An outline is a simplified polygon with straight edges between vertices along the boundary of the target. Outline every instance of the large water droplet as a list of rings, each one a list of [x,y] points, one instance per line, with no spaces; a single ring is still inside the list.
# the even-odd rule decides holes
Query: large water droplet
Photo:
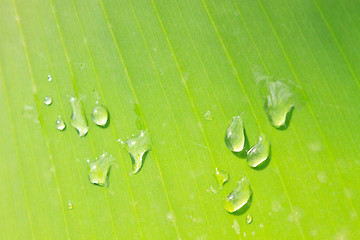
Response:
[[[229,127],[227,128],[225,137],[225,141],[226,145],[230,150],[234,152],[238,152],[242,151],[244,147],[245,141],[244,129],[243,122],[240,116],[235,116],[237,117],[233,117],[232,121]]]
[[[206,120],[210,121],[213,120],[213,116],[211,111],[209,109],[204,115],[205,120]]]
[[[222,189],[223,185],[228,181],[230,176],[228,175],[230,174],[217,168],[215,170],[215,174],[219,187],[219,189]]]
[[[99,156],[99,159],[94,162],[90,163],[89,174],[88,173],[89,180],[91,183],[96,185],[103,186],[107,187],[109,183],[109,180],[108,180],[111,167],[114,161],[114,158],[106,153],[104,153]]]
[[[247,159],[248,165],[254,168],[261,164],[262,163],[266,160],[267,160],[270,154],[270,142],[266,135],[262,134],[261,135],[258,141],[247,153]]]
[[[103,126],[102,127],[106,126],[108,119],[108,111],[106,107],[104,105],[100,104],[97,103],[94,108],[91,114],[93,122],[99,126]]]
[[[49,106],[50,105],[52,104],[52,100],[51,96],[46,96],[43,101],[45,105]]]
[[[297,95],[294,87],[281,81],[267,81],[263,90],[263,94],[266,100],[264,108],[270,122],[275,128],[284,129],[288,127],[292,112],[294,108],[297,103]]]
[[[59,116],[57,121],[56,122],[56,126],[59,131],[61,131],[65,129],[66,127],[66,125],[64,121],[61,116]]]
[[[224,200],[224,204],[223,204],[226,211],[232,213],[238,210],[244,206],[246,204],[247,204],[252,194],[252,190],[251,189],[249,180],[246,178],[242,178],[244,179],[240,180],[235,188],[230,194],[226,196]]]
[[[81,102],[81,100],[74,97],[73,96],[70,100],[70,102],[72,106],[73,111],[70,123],[71,123],[72,126],[77,130],[80,137],[85,136],[88,131],[88,124],[87,119],[84,112]]]
[[[132,174],[136,174],[141,168],[144,160],[144,154],[150,150],[151,149],[149,132],[146,129],[145,131],[141,130],[139,135],[128,139],[124,142],[125,141],[119,141],[122,146],[123,146],[125,150],[127,150],[131,158],[132,162]]]

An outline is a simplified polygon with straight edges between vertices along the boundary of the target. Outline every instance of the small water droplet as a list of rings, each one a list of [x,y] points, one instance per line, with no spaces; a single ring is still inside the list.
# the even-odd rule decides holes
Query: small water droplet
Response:
[[[216,194],[217,192],[212,185],[206,190],[206,191],[213,194]]]
[[[107,109],[104,105],[100,104],[97,102],[91,114],[93,122],[99,126],[103,126],[102,127],[106,126],[107,122],[108,122],[108,118],[109,114]]]
[[[114,161],[114,158],[106,153],[100,155],[98,161],[96,157],[95,160],[97,160],[91,163],[90,162],[89,171],[89,175],[88,173],[89,180],[92,184],[100,186],[107,187],[109,184],[109,180],[108,180],[111,167]]]
[[[56,122],[56,126],[59,131],[61,131],[65,129],[66,127],[66,125],[64,121],[61,116],[59,116],[57,121]]]
[[[249,180],[246,178],[241,179],[243,180],[238,181],[237,185],[233,191],[225,197],[224,202],[223,204],[226,211],[230,213],[232,213],[238,210],[244,206],[246,204],[247,204],[252,194],[252,190],[251,189]]]
[[[213,116],[211,111],[209,109],[204,115],[205,120],[206,120],[210,121],[213,120]]]
[[[175,213],[173,210],[170,210],[167,215],[167,218],[170,222],[175,223],[176,218]]]
[[[239,224],[235,218],[234,220],[234,224],[233,222],[232,228],[234,228],[236,234],[240,234],[240,228]]]
[[[73,206],[71,202],[69,201],[68,200],[68,205],[67,206],[69,210],[72,210],[73,208]]]
[[[52,100],[51,96],[46,96],[43,101],[45,105],[49,106],[50,105],[52,104]]]
[[[215,170],[215,174],[219,187],[219,189],[222,189],[223,185],[228,181],[230,177],[229,173],[228,173],[217,168]]]
[[[246,218],[246,223],[248,224],[252,223],[253,220],[251,215],[249,213]]]
[[[52,80],[52,78],[50,74],[48,76],[48,81],[51,82]]]
[[[266,160],[267,160],[270,154],[270,142],[266,135],[265,134],[261,134],[258,141],[247,153],[247,162],[249,166],[255,168],[265,161]]]
[[[88,124],[87,119],[84,112],[81,102],[81,100],[74,97],[73,96],[70,100],[71,105],[73,110],[72,116],[70,122],[73,127],[77,130],[80,137],[84,136],[87,134],[88,130]]]
[[[125,141],[120,141],[120,143],[123,147],[126,151],[127,150],[131,158],[132,162],[132,174],[136,174],[141,168],[144,160],[144,154],[150,150],[151,149],[149,132],[146,129],[145,131],[141,130],[139,135],[138,136],[134,136],[130,138]]]
[[[294,87],[281,81],[266,81],[265,85],[263,90],[265,99],[265,104],[264,108],[270,122],[275,128],[281,129],[285,129],[288,127],[292,112],[296,105],[298,96],[297,95]]]
[[[227,129],[226,131],[225,140],[226,145],[230,150],[234,152],[238,152],[242,151],[244,147],[245,141],[244,129],[243,122],[240,116],[236,116],[235,118],[234,116],[230,125]]]

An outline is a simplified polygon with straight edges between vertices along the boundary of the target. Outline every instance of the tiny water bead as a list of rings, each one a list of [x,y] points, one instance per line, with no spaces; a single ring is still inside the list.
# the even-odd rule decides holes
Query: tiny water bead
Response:
[[[50,74],[48,76],[48,81],[51,82],[52,80],[52,78]]]
[[[215,170],[215,174],[219,187],[219,189],[222,189],[223,185],[228,181],[230,177],[229,173],[228,173],[217,168]]]
[[[70,101],[72,108],[73,111],[70,122],[73,127],[77,130],[80,137],[84,136],[87,134],[88,130],[88,124],[87,119],[84,112],[81,102],[81,100],[74,97],[73,96],[70,100]]]
[[[281,81],[266,81],[264,91],[263,89],[265,100],[265,104],[264,108],[268,118],[273,127],[280,129],[286,129],[290,120],[290,116],[292,111],[297,103],[297,95],[294,87],[291,86],[291,85]]]
[[[56,126],[59,131],[63,131],[66,127],[66,125],[64,121],[61,116],[59,116],[56,122]]]
[[[213,121],[213,116],[211,111],[209,111],[211,110],[207,111],[204,115],[205,120],[211,121],[212,119]]]
[[[68,205],[67,206],[69,210],[72,210],[73,208],[73,206],[71,202],[69,201],[68,200]]]
[[[245,137],[244,130],[243,121],[240,116],[235,116],[237,117],[233,117],[231,124],[229,126],[226,131],[225,139],[225,143],[229,150],[233,151],[234,152],[240,152],[243,150],[245,142]]]
[[[49,106],[50,105],[52,104],[52,100],[51,96],[46,96],[43,101],[45,105]]]
[[[102,127],[106,126],[107,122],[108,122],[108,118],[109,114],[107,109],[104,105],[96,103],[96,104],[91,114],[92,119],[95,124]]]
[[[252,194],[252,190],[251,189],[249,180],[247,178],[243,178],[239,181],[238,181],[237,185],[233,191],[225,197],[223,205],[224,205],[224,207],[227,212],[232,213],[240,209],[241,208],[246,204],[247,204]]]
[[[266,135],[262,133],[259,138],[258,142],[247,152],[247,162],[249,166],[255,168],[266,160],[267,160],[270,154],[270,142]]]
[[[95,162],[90,163],[89,172],[88,176],[89,180],[92,184],[104,187],[107,187],[109,184],[109,175],[111,167],[114,161],[113,157],[107,153],[104,153],[100,155],[98,159],[96,158],[95,157]]]
[[[253,220],[251,215],[249,213],[246,217],[246,222],[247,224],[251,224]]]
[[[128,138],[125,142],[120,140],[117,141],[122,145],[122,146],[129,154],[131,158],[132,164],[132,174],[136,174],[141,169],[144,159],[144,154],[150,150],[151,149],[150,138],[148,130],[141,130],[139,135]]]

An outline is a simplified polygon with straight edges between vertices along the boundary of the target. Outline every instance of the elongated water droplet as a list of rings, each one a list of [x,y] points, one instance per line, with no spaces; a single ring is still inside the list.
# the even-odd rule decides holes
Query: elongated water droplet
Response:
[[[94,108],[91,114],[93,122],[99,126],[100,126],[104,127],[107,123],[108,119],[108,111],[106,107],[104,105],[100,104],[97,103]]]
[[[114,161],[114,158],[106,153],[104,153],[99,156],[99,159],[94,159],[97,161],[90,163],[88,178],[89,176],[89,181],[93,184],[105,187],[107,187],[109,183],[109,175],[111,167]]]
[[[253,221],[251,220],[253,220],[251,215],[249,213],[246,218],[246,223],[249,224]]]
[[[51,75],[48,75],[48,80],[49,82],[53,80],[52,79]]]
[[[270,154],[270,142],[266,135],[262,134],[261,135],[258,141],[247,153],[247,159],[248,165],[254,168],[261,164],[262,163],[266,160],[267,160]]]
[[[290,116],[293,109],[297,103],[297,95],[294,87],[281,81],[267,81],[265,85],[264,96],[266,99],[264,108],[268,118],[271,124],[276,128],[283,129],[287,128],[290,120]]]
[[[213,116],[211,111],[209,111],[211,110],[207,111],[204,115],[205,120],[211,121],[212,119],[213,121]]]
[[[246,178],[244,178],[238,182],[236,187],[230,194],[225,197],[224,202],[224,207],[227,212],[232,213],[238,210],[246,204],[249,200],[252,194],[252,190],[251,189],[249,180]]]
[[[56,126],[59,131],[61,131],[65,129],[66,127],[66,125],[64,121],[60,115],[58,119],[56,122]]]
[[[215,170],[215,174],[219,187],[219,189],[222,189],[223,185],[228,181],[230,176],[228,175],[230,174],[217,168]]]
[[[150,150],[151,148],[150,141],[150,137],[148,132],[146,129],[145,131],[141,130],[139,135],[135,137],[131,137],[125,141],[126,142],[120,141],[120,143],[126,151],[127,150],[131,158],[132,162],[132,174],[136,174],[141,168],[144,160],[144,154]]]
[[[68,200],[68,205],[67,206],[69,210],[72,210],[73,208],[73,206],[71,202],[69,201]]]
[[[73,96],[70,100],[70,102],[72,106],[73,111],[70,123],[71,123],[72,126],[77,130],[80,137],[85,136],[88,131],[88,124],[87,119],[84,113],[83,106],[82,108],[81,100],[74,97]]]
[[[49,106],[50,105],[52,104],[52,100],[51,96],[46,96],[43,101],[45,105]]]
[[[244,129],[243,122],[240,116],[236,116],[235,118],[234,116],[230,125],[227,129],[226,131],[225,140],[226,145],[230,150],[234,152],[238,152],[242,151],[244,147],[245,141]]]

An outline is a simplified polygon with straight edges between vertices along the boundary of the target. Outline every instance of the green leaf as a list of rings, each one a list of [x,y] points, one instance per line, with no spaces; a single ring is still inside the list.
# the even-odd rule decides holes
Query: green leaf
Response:
[[[2,127],[0,141],[0,220],[0,239],[294,239],[359,239],[360,181],[359,127],[360,83],[360,1],[293,0],[243,0],[117,0],[3,0],[0,9],[0,121]],[[294,107],[288,127],[280,131],[272,126],[264,109],[265,101],[260,90],[263,79],[286,82],[297,89],[303,102]],[[248,147],[256,143],[260,134],[264,133],[271,143],[271,158],[261,170],[248,167],[244,154],[234,154],[225,146],[224,135],[230,119],[238,115],[243,119]],[[151,150],[146,154],[141,171],[131,176],[132,163],[130,156],[116,141],[137,134],[148,129],[151,139]],[[243,177],[249,179],[253,193],[251,201],[233,215],[224,210],[223,200]],[[114,162],[108,177],[108,188],[92,185],[88,178],[89,163],[105,152],[113,156]],[[89,125],[88,133],[82,138],[71,125],[72,108],[69,100],[72,96],[80,100]],[[99,127],[90,119],[97,100],[109,111],[108,126]],[[214,172],[217,167],[230,174],[230,181],[219,192]],[[60,132],[55,125],[60,116],[66,122],[66,129]],[[42,102],[47,95],[53,99],[49,107]],[[248,213],[252,218],[251,224],[245,223]]]

